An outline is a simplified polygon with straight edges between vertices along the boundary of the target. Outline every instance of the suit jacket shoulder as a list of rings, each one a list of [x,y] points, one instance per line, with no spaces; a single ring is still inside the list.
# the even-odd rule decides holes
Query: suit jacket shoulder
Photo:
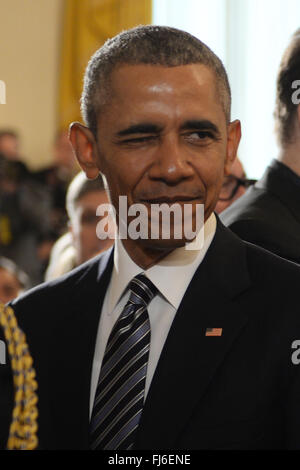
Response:
[[[281,173],[281,167],[274,164],[274,166],[270,166],[261,180],[255,185],[247,190],[247,192],[224,211],[220,216],[223,223],[244,240],[254,243],[282,257],[300,264],[300,192],[298,187],[288,182]]]
[[[39,316],[43,316],[46,312],[51,313],[51,320],[56,321],[56,316],[59,315],[60,321],[65,311],[66,315],[68,310],[72,310],[72,306],[77,303],[78,297],[82,294],[87,295],[86,301],[89,302],[88,294],[95,286],[100,279],[103,272],[106,268],[111,260],[112,249],[95,257],[62,276],[54,280],[43,283],[29,290],[10,303],[11,306],[18,315],[18,320],[22,323],[24,316],[26,316],[26,322],[31,315],[34,321],[39,321]],[[80,291],[84,288],[85,292]]]
[[[32,356],[38,384],[39,434],[40,448],[60,448],[55,431],[48,439],[47,430],[60,427],[54,417],[58,414],[63,423],[64,409],[66,401],[78,411],[73,415],[79,423],[86,420],[88,408],[86,404],[89,400],[88,393],[90,378],[90,367],[101,308],[110,276],[112,265],[112,248],[106,252],[100,255],[54,281],[44,283],[30,290],[15,300],[10,304],[16,314],[18,325],[23,331]],[[14,394],[9,357],[6,365],[0,365],[0,448],[4,448],[7,441],[9,424],[11,420]],[[76,401],[72,402],[73,395],[70,391],[72,377],[76,382],[76,389],[79,393],[81,407]],[[82,443],[73,441],[74,448],[81,448]],[[0,328],[0,340],[4,340],[3,333]],[[53,389],[57,390],[57,396],[52,393]],[[57,408],[55,414],[53,408]]]

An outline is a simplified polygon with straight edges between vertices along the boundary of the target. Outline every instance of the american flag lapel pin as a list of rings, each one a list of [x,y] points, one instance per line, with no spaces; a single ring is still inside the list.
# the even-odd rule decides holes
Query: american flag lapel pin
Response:
[[[222,328],[206,328],[205,336],[221,336],[222,334]]]

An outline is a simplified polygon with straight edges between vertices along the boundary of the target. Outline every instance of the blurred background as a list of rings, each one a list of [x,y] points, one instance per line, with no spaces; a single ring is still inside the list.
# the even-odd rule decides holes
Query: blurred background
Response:
[[[229,74],[233,98],[232,119],[241,119],[243,135],[239,155],[248,178],[259,178],[272,158],[276,157],[277,151],[273,127],[273,112],[275,101],[275,81],[280,59],[292,33],[300,26],[300,0],[49,0],[0,0],[0,92],[0,197],[0,255],[13,259],[30,277],[34,285],[43,279],[53,243],[67,230],[68,218],[65,206],[66,191],[70,182],[79,170],[71,152],[67,137],[67,131],[70,121],[81,120],[79,105],[84,70],[90,55],[108,39],[122,30],[141,24],[153,23],[174,26],[185,30],[200,38],[222,59]]]

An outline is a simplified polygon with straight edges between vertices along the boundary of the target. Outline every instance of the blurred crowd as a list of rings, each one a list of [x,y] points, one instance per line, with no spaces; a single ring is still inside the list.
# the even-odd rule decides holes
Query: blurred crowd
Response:
[[[51,252],[55,243],[62,238],[57,244],[69,250],[64,251],[63,262],[55,256],[56,249],[52,255],[56,263],[55,271],[58,275],[93,256],[106,244],[96,237],[96,206],[102,202],[108,202],[102,181],[89,181],[80,173],[69,142],[67,131],[60,132],[54,139],[52,165],[35,172],[26,165],[19,136],[14,130],[2,129],[0,133],[0,301],[6,302],[27,288],[35,286],[45,280]],[[77,181],[70,192],[69,205],[72,209],[67,210],[66,205],[67,190],[72,180]],[[82,250],[81,238],[86,248],[80,255],[76,256],[74,243],[79,254]],[[53,278],[53,261],[46,278]]]
[[[65,230],[67,219],[65,208],[65,198],[67,186],[78,169],[75,162],[66,132],[61,132],[55,139],[53,151],[53,165],[40,171],[31,171],[27,166],[23,157],[19,137],[17,133],[11,130],[0,130],[0,255],[5,257],[15,262],[19,268],[25,271],[29,277],[31,285],[35,285],[43,281],[44,272],[46,268],[53,243]]]

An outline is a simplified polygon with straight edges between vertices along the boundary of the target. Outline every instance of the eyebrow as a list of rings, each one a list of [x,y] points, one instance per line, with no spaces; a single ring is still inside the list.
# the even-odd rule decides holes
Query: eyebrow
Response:
[[[143,134],[154,133],[158,133],[162,130],[162,126],[160,126],[150,123],[139,123],[141,124],[136,124],[132,125],[127,128],[120,131],[116,134],[117,137],[121,137],[134,134]]]
[[[162,131],[163,127],[152,123],[146,123],[134,124],[124,129],[117,132],[116,135],[118,137],[122,137],[134,134],[149,134],[151,133],[156,134]],[[219,135],[220,133],[218,127],[212,122],[208,120],[200,120],[194,119],[196,120],[189,120],[184,122],[181,127],[182,130],[212,130],[215,134]]]
[[[182,130],[192,130],[190,129],[197,130],[210,130],[214,132],[214,133],[218,135],[220,134],[220,132],[217,126],[212,122],[208,120],[189,120],[185,122],[184,122],[182,126],[181,127]]]

